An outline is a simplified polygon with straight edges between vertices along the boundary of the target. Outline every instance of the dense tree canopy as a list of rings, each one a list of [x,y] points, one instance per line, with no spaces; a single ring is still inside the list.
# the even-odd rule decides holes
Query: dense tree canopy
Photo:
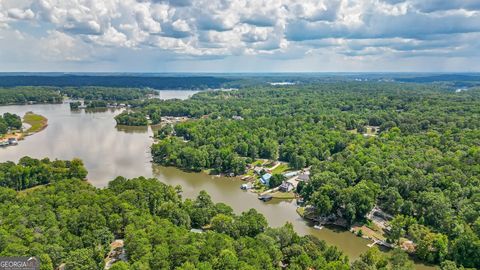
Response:
[[[219,88],[233,80],[225,78],[208,76],[182,76],[134,75],[131,74],[127,75],[98,75],[67,74],[57,75],[59,74],[49,75],[45,74],[41,75],[12,75],[0,76],[0,87],[31,86],[45,86],[68,87],[109,87],[122,88],[127,87],[144,88],[148,87],[156,89],[196,89]]]
[[[59,92],[59,88],[47,87],[15,87],[13,88],[0,88],[0,105],[13,104],[25,104],[29,102],[40,103],[58,103],[62,102],[63,98]]]
[[[46,184],[72,178],[84,180],[87,174],[87,172],[81,160],[76,159],[69,161],[56,160],[52,161],[47,158],[40,160],[28,157],[24,157],[19,160],[18,165],[11,161],[0,163],[0,187],[7,187],[17,190],[21,190],[39,185]]]
[[[50,270],[64,264],[66,269],[75,270],[86,269],[91,270],[104,268],[106,254],[110,251],[110,243],[117,238],[125,239],[126,261],[115,263],[111,269],[276,269],[282,264],[289,269],[349,269],[349,261],[337,248],[327,246],[324,242],[309,236],[298,236],[289,224],[279,228],[269,228],[263,216],[253,209],[236,216],[230,207],[220,203],[214,204],[206,192],[201,192],[196,199],[182,200],[179,187],[168,186],[155,179],[138,178],[129,180],[120,177],[109,183],[108,188],[98,189],[83,181],[64,178],[60,181],[53,181],[48,185],[18,192],[6,187],[0,187],[0,215],[2,219],[0,226],[0,256],[38,256],[42,263],[42,269]],[[189,232],[190,228],[203,226],[210,229],[203,233]]]
[[[212,168],[221,172],[240,174],[244,172],[244,165],[256,158],[276,159],[288,162],[294,169],[312,165],[311,181],[299,189],[308,204],[316,206],[320,215],[339,214],[351,224],[362,219],[376,204],[391,215],[402,215],[410,221],[399,226],[393,241],[405,236],[416,241],[418,257],[436,264],[448,259],[468,267],[480,267],[480,225],[480,130],[480,89],[474,89],[458,93],[442,86],[392,83],[348,83],[342,82],[280,88],[259,88],[234,91],[214,91],[200,93],[185,101],[176,100],[164,101],[149,100],[143,106],[157,106],[163,116],[189,116],[197,119],[174,125],[173,130],[161,130],[158,137],[160,141],[152,146],[152,154],[155,162],[196,170]]]
[[[6,112],[7,113],[4,113],[2,117],[0,114],[0,136],[7,133],[10,130],[17,130],[21,129],[22,125],[22,120],[20,116]]]
[[[95,106],[98,102],[102,102],[106,104],[110,102],[123,102],[144,99],[150,95],[154,95],[156,92],[150,89],[134,88],[120,88],[98,87],[67,87],[63,88],[57,87],[43,86],[18,86],[20,87],[6,88],[0,88],[0,105],[13,104],[25,104],[30,102],[35,103],[61,103],[64,97],[68,97],[74,99],[82,99],[86,101],[87,105],[92,103],[92,107],[102,107],[100,106]]]
[[[96,87],[78,87],[80,88],[67,87],[60,90],[61,93],[66,96],[73,99],[82,99],[90,101],[102,100],[105,101],[126,101],[140,99],[146,98],[145,97],[150,94],[155,94],[155,91],[151,90],[135,88],[118,88]]]
[[[148,121],[145,115],[139,112],[135,112],[125,111],[115,117],[115,119],[118,125],[139,126],[144,126],[148,124]]]

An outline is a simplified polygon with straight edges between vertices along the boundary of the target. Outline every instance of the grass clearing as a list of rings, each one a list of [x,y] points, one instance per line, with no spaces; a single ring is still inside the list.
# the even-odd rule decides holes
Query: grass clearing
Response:
[[[288,170],[290,170],[290,168],[288,164],[287,163],[283,163],[279,165],[272,171],[272,174],[281,174]]]
[[[264,160],[257,160],[251,164],[253,165],[251,166],[260,166],[264,164]]]
[[[43,116],[32,113],[33,112],[30,112],[26,113],[23,119],[23,121],[31,126],[26,132],[27,133],[34,133],[38,132],[42,130],[47,126],[48,120],[48,119]]]
[[[297,213],[303,218],[305,214],[305,207],[298,207],[296,210]]]
[[[280,191],[271,193],[272,197],[278,199],[295,199],[295,194],[292,192],[278,192]]]

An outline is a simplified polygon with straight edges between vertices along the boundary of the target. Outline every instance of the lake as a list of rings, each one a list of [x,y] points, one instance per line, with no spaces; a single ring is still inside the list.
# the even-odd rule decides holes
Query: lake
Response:
[[[9,112],[23,116],[27,112],[32,111],[48,118],[48,127],[41,132],[28,137],[15,146],[0,149],[0,161],[17,161],[24,156],[69,160],[75,158],[82,159],[89,173],[87,178],[89,182],[98,187],[105,187],[109,181],[118,176],[130,178],[141,176],[154,177],[167,184],[174,185],[181,185],[183,189],[183,196],[191,198],[196,196],[201,190],[207,191],[215,202],[223,202],[229,205],[238,213],[254,208],[264,215],[271,226],[276,227],[281,226],[287,222],[291,222],[298,233],[302,235],[312,234],[332,245],[336,245],[352,259],[356,258],[368,249],[367,245],[371,242],[358,237],[347,231],[327,228],[316,230],[296,214],[296,203],[292,201],[273,200],[267,203],[259,201],[256,194],[240,190],[241,180],[234,178],[215,177],[201,173],[188,173],[175,168],[158,166],[151,163],[150,147],[153,141],[153,132],[151,128],[141,127],[117,127],[114,118],[121,111],[112,109],[91,111],[71,111],[68,103],[63,104],[39,105],[0,106],[0,113]],[[196,91],[161,91],[160,98],[188,98]],[[417,264],[417,269],[432,269],[434,268]]]

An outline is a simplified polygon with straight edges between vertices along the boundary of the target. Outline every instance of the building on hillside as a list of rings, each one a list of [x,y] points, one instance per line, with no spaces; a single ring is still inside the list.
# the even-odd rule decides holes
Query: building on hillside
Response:
[[[298,175],[300,172],[301,171],[295,171],[291,172],[287,172],[283,174],[287,179],[291,178]]]
[[[310,174],[308,173],[302,173],[302,175],[301,173],[297,179],[298,181],[307,182],[310,180]]]
[[[294,189],[294,185],[291,183],[287,181],[283,181],[281,185],[279,187],[279,191],[284,192],[289,192],[293,190]]]
[[[272,175],[269,173],[267,173],[263,175],[262,176],[260,179],[261,183],[267,186],[269,186],[270,177],[271,179]]]
[[[254,171],[257,175],[261,175],[264,170],[264,169],[263,167],[255,166],[253,170],[254,170]]]

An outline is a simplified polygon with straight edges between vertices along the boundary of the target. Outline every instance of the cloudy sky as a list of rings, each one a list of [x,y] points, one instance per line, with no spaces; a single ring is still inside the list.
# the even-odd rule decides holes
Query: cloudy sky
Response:
[[[146,72],[309,72],[391,71],[480,71],[480,0],[0,0],[0,71],[107,71]]]

